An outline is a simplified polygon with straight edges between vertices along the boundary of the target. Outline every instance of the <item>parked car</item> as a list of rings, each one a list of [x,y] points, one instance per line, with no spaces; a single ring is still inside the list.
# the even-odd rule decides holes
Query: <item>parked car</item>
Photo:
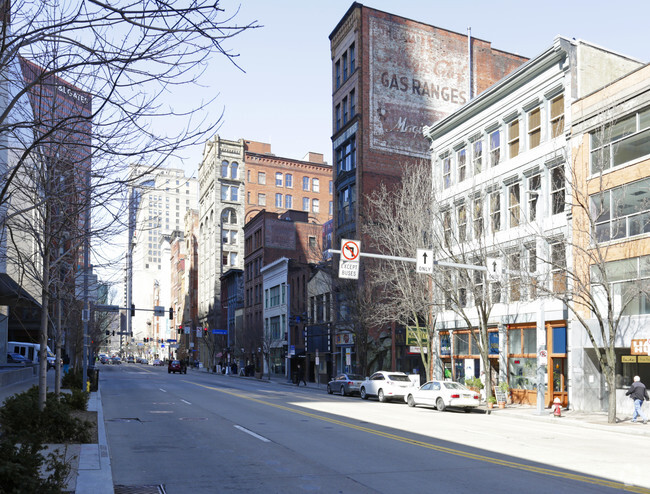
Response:
[[[154,359],[152,365],[155,366],[164,366],[164,363],[159,359]]]
[[[168,373],[176,373],[176,372],[185,374],[187,373],[187,369],[186,365],[182,362],[178,360],[173,360],[169,362],[168,367]]]
[[[148,360],[145,358],[143,358],[141,357],[137,359],[137,361],[139,364],[143,364],[148,365]]]
[[[116,356],[112,357],[111,356],[110,362],[111,360],[111,364],[116,365],[120,365],[122,362],[120,357]]]
[[[100,361],[102,364],[106,364],[110,363],[110,359],[109,357],[105,355],[101,355],[100,357]]]
[[[26,365],[31,365],[32,361],[26,357],[17,353],[10,352],[8,353],[7,354],[7,363],[16,363]]]
[[[327,391],[330,395],[334,392],[339,392],[343,396],[354,394],[359,394],[360,386],[363,380],[362,375],[350,374],[344,374],[346,373],[337,375],[332,381],[330,381],[327,386]]]
[[[134,356],[128,356],[127,359],[127,363],[135,363],[135,359]]]
[[[406,373],[400,372],[378,371],[373,374],[362,382],[360,386],[360,395],[363,400],[368,399],[369,396],[376,396],[380,402],[384,402],[388,400],[397,399],[403,399],[406,394],[415,386]]]
[[[420,405],[433,406],[440,411],[444,411],[447,407],[462,408],[466,413],[479,406],[480,400],[479,393],[470,390],[463,385],[456,382],[448,381],[429,381],[417,389],[409,391],[405,398],[405,400],[410,407]]]

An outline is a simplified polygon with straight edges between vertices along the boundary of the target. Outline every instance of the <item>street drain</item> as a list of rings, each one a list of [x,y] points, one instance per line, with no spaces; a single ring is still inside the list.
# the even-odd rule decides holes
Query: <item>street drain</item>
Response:
[[[167,494],[163,485],[148,485],[136,486],[114,485],[114,493],[117,494]]]
[[[114,418],[112,419],[108,419],[105,421],[110,422],[131,422],[133,421],[140,422],[142,421],[138,418]]]

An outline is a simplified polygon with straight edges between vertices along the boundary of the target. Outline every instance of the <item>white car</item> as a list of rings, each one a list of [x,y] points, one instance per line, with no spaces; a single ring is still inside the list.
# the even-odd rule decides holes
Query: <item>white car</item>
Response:
[[[376,396],[381,403],[393,399],[402,399],[414,386],[408,375],[402,372],[378,371],[373,374],[362,382],[359,390],[361,398],[365,400],[370,396]]]
[[[419,388],[410,390],[405,396],[405,400],[410,407],[418,405],[434,406],[438,411],[443,411],[448,407],[462,408],[465,412],[469,412],[473,408],[479,407],[480,401],[480,397],[478,393],[470,390],[463,385],[452,381],[429,381]]]

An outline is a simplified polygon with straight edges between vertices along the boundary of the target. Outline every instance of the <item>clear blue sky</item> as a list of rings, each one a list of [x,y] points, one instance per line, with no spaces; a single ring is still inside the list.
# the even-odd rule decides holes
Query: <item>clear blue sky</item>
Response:
[[[240,55],[237,61],[246,73],[237,70],[221,58],[211,62],[206,75],[204,98],[219,94],[209,113],[214,119],[224,110],[223,122],[218,134],[227,139],[244,138],[270,143],[275,155],[300,159],[309,151],[322,153],[331,164],[331,66],[328,37],[338,22],[352,4],[350,0],[220,0],[220,6],[232,13],[239,7],[236,20],[241,24],[255,20],[265,27],[241,34],[226,43],[227,48]],[[533,58],[551,45],[556,35],[585,40],[646,62],[650,59],[650,2],[632,2],[549,0],[545,2],[434,0],[368,0],[360,4],[465,34],[469,26],[473,36],[492,43],[491,47]],[[182,166],[188,174],[196,173],[203,146],[196,146],[186,153],[188,160],[168,166]]]

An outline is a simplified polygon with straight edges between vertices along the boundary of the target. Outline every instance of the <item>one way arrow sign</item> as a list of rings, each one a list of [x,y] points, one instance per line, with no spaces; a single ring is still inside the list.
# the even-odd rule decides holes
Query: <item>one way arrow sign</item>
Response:
[[[416,268],[416,273],[422,273],[429,274],[433,273],[433,267],[434,263],[433,252],[432,250],[422,249],[417,249]]]

